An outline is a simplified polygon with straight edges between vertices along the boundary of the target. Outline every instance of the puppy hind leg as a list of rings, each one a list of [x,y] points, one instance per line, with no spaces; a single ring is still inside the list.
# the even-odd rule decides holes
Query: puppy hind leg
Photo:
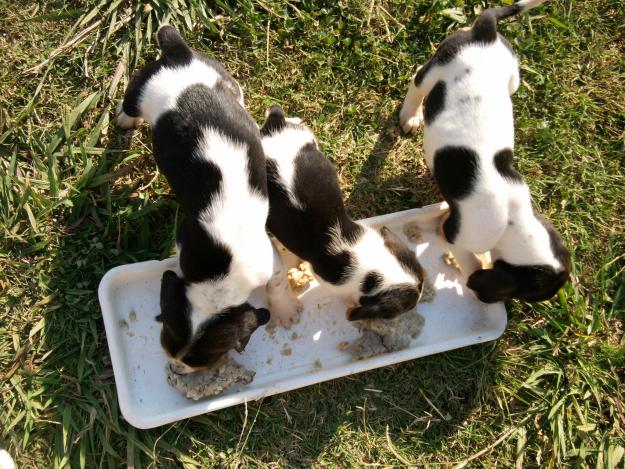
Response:
[[[303,305],[290,287],[287,276],[287,269],[280,254],[272,242],[273,256],[273,270],[272,275],[266,285],[266,289],[268,300],[268,308],[271,314],[271,322],[280,326],[289,327],[293,324],[299,322],[299,315],[303,310]]]
[[[415,84],[415,78],[413,78],[410,83],[408,91],[401,108],[399,117],[400,119],[400,126],[405,133],[411,133],[416,131],[423,119],[423,101],[425,96]]]

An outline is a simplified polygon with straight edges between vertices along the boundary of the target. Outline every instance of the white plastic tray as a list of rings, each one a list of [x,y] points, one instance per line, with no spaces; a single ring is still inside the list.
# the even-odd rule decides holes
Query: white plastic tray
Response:
[[[360,372],[453,349],[496,339],[503,333],[507,320],[503,303],[487,305],[476,300],[459,279],[459,272],[441,261],[446,245],[437,235],[438,218],[447,210],[445,203],[363,220],[368,224],[378,226],[384,224],[406,241],[402,228],[407,223],[417,221],[421,227],[422,237],[418,245],[412,245],[437,292],[433,302],[418,305],[418,310],[425,318],[425,328],[408,349],[357,361],[337,347],[340,342],[354,340],[360,335],[354,324],[345,319],[345,306],[340,300],[329,296],[314,282],[302,296],[305,306],[300,322],[290,330],[277,328],[272,335],[263,326],[254,333],[243,354],[231,353],[236,361],[257,372],[252,383],[231,388],[221,395],[197,401],[189,401],[168,385],[164,371],[166,356],[159,343],[160,325],[154,319],[159,312],[160,281],[163,271],[173,266],[175,260],[151,261],[120,266],[106,273],[99,286],[99,295],[121,411],[127,421],[137,428],[149,428],[249,401]],[[260,295],[256,291],[251,302],[257,306],[261,305]]]

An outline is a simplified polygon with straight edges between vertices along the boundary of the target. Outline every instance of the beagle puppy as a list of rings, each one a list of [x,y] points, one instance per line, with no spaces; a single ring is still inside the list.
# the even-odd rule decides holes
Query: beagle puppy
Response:
[[[268,112],[265,123],[261,129],[262,142],[266,157],[270,209],[266,227],[292,253],[311,264],[315,276],[322,285],[354,306],[347,313],[349,321],[373,318],[392,318],[416,307],[422,288],[424,273],[414,253],[388,228],[375,229],[354,221],[346,213],[335,168],[319,149],[313,132],[298,119],[286,118],[280,106],[273,106]]]
[[[519,71],[516,56],[509,42],[497,32],[497,21],[538,6],[546,0],[523,0],[514,4],[484,11],[469,29],[455,32],[441,43],[433,57],[418,70],[411,83],[400,113],[400,124],[405,132],[414,132],[423,120],[424,124],[424,150],[427,163],[444,198],[450,206],[449,215],[442,225],[444,235],[467,280],[467,284],[483,302],[491,303],[516,298],[532,302],[550,299],[569,279],[570,265],[569,254],[559,234],[552,225],[533,210],[529,188],[513,165],[514,128],[511,96],[519,87]],[[475,254],[487,252],[491,254],[492,266],[484,269]]]
[[[301,307],[288,287],[280,256],[268,237],[265,228],[269,205],[267,190],[266,165],[258,126],[243,105],[242,88],[218,61],[190,48],[174,27],[165,25],[158,28],[157,39],[162,53],[160,58],[142,68],[128,86],[117,120],[122,128],[136,127],[144,120],[151,125],[153,152],[157,165],[173,189],[184,213],[184,218],[177,235],[177,272],[167,271],[162,275],[161,294],[161,312],[156,319],[162,323],[161,344],[170,358],[173,370],[182,373],[206,369],[215,365],[232,349],[242,352],[256,328],[268,322],[270,315],[267,309],[253,307],[248,301],[251,291],[265,285],[272,314],[290,316]]]

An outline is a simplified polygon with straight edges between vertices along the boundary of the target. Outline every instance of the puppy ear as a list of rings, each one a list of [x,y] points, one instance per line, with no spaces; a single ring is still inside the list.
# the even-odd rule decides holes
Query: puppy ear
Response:
[[[352,321],[368,319],[387,319],[393,317],[389,311],[383,311],[379,306],[375,305],[371,305],[369,306],[361,306],[353,308],[348,311],[348,320]]]
[[[415,285],[400,285],[371,296],[362,296],[359,301],[361,306],[348,310],[348,320],[351,321],[367,319],[391,319],[415,307],[418,300],[419,290]]]
[[[496,263],[492,269],[481,269],[474,272],[469,278],[466,285],[473,290],[474,290],[480,300],[485,303],[493,303],[501,301],[507,301],[511,299],[518,287],[516,279],[513,275],[500,265]]]
[[[240,318],[238,332],[239,335],[237,343],[234,348],[237,352],[242,353],[249,342],[251,336],[256,329],[269,321],[270,315],[269,311],[264,308],[253,308],[245,312]]]

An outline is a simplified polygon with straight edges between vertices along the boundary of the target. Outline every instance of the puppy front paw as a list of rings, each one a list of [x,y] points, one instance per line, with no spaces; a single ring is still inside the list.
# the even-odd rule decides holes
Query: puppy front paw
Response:
[[[400,113],[400,125],[403,131],[408,134],[416,132],[416,131],[423,120],[423,110],[421,105],[414,113],[409,113],[404,106]]]
[[[289,297],[270,300],[268,305],[271,316],[271,324],[289,329],[294,324],[298,323],[300,318],[300,314],[304,309],[303,302],[294,296],[289,296]]]
[[[125,130],[133,128],[137,128],[143,123],[143,119],[139,117],[132,117],[123,112],[122,105],[121,101],[117,103],[116,112],[116,122],[119,127]]]

